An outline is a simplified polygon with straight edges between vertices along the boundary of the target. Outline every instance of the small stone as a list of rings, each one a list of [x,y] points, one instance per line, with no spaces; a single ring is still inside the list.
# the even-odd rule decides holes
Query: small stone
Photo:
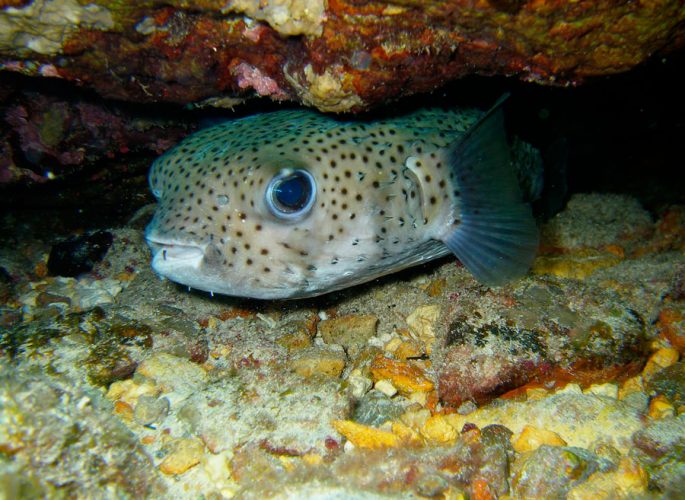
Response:
[[[111,384],[106,395],[107,398],[111,401],[122,401],[132,406],[134,406],[141,395],[157,396],[161,390],[157,386],[147,383],[138,383],[131,379],[124,380],[116,381]]]
[[[302,456],[302,461],[308,465],[315,466],[319,466],[324,463],[324,459],[320,454],[316,453],[307,453]]]
[[[623,383],[619,389],[618,394],[618,399],[622,400],[631,394],[636,393],[644,393],[644,386],[642,378],[639,374],[638,376],[632,377],[628,379]]]
[[[416,392],[428,392],[434,389],[434,384],[429,380],[421,369],[407,362],[393,360],[380,355],[374,359],[370,368],[371,373],[375,381],[386,379],[391,381],[401,394],[406,395]]]
[[[357,404],[352,418],[355,422],[370,426],[377,427],[388,421],[396,419],[400,417],[404,411],[404,406],[391,399],[386,395],[376,390],[372,390],[365,395]]]
[[[618,394],[619,390],[617,385],[612,383],[606,383],[602,384],[593,384],[583,392],[587,393],[602,396],[610,397],[616,399],[618,398]]]
[[[383,379],[378,381],[374,384],[374,388],[389,397],[393,396],[397,393],[397,389],[394,387],[390,381],[386,379]]]
[[[439,278],[432,281],[426,285],[425,289],[424,289],[428,296],[433,297],[437,297],[442,296],[447,286],[447,280],[444,278]]]
[[[678,351],[676,349],[668,347],[659,349],[650,357],[645,366],[642,373],[644,379],[648,379],[662,369],[670,366],[674,364],[678,361],[679,355]]]
[[[397,421],[391,422],[391,429],[393,434],[397,435],[404,444],[408,446],[422,446],[425,444],[423,439],[419,433],[415,431],[404,423]]]
[[[162,421],[168,414],[170,406],[169,400],[165,397],[157,398],[153,396],[145,395],[141,395],[138,399],[134,412],[134,420],[141,425],[151,425]]]
[[[312,344],[312,338],[303,321],[294,321],[281,328],[286,334],[276,340],[277,343],[291,351],[303,349],[310,347]]]
[[[430,410],[423,408],[419,408],[415,409],[411,409],[401,415],[401,421],[405,424],[411,428],[416,430],[420,430],[426,422],[431,416]]]
[[[418,340],[422,341],[425,345],[426,354],[430,355],[435,338],[435,327],[440,315],[440,307],[437,305],[425,305],[417,307],[407,318],[406,321],[409,327],[410,331]]]
[[[419,358],[425,354],[427,354],[425,345],[420,341],[409,339],[399,343],[394,351],[395,359],[403,360]]]
[[[589,477],[587,481],[572,488],[566,498],[570,500],[593,500],[599,498],[640,498],[647,497],[648,475],[637,462],[627,457],[622,459],[617,470],[610,472],[597,472]]]
[[[458,434],[456,429],[450,425],[443,415],[433,415],[425,422],[421,429],[421,434],[430,441],[443,445],[452,444],[456,441]]]
[[[537,428],[533,426],[526,425],[518,436],[512,436],[512,444],[515,451],[519,453],[523,453],[534,450],[543,445],[554,446],[566,446],[567,443],[556,433],[552,431]]]
[[[134,411],[133,407],[129,404],[123,401],[116,401],[114,404],[114,409],[113,413],[118,416],[123,420],[127,421],[131,421],[133,419]]]
[[[356,447],[374,449],[393,447],[398,446],[401,442],[399,437],[391,432],[384,431],[348,420],[335,420],[331,423],[335,429]]]
[[[661,419],[669,417],[673,417],[675,414],[675,408],[668,400],[664,395],[658,395],[650,400],[648,414],[650,418],[657,419]]]
[[[204,469],[207,473],[209,479],[215,483],[220,483],[227,480],[230,475],[230,463],[228,458],[223,452],[218,454],[208,454],[204,463]]]
[[[145,377],[152,380],[158,385],[163,388],[164,392],[170,392],[173,390],[185,390],[191,392],[196,390],[205,385],[207,378],[207,373],[199,366],[186,359],[175,356],[165,353],[157,353],[140,364],[136,371],[136,375]]]
[[[378,321],[378,317],[371,315],[349,315],[331,319],[321,320],[318,325],[318,331],[322,338],[326,344],[341,344],[346,350],[354,347],[358,347],[364,345],[368,339],[375,335]]]
[[[583,482],[594,472],[598,470],[601,464],[591,453],[579,448],[569,448],[543,445],[535,450],[525,454],[513,463],[511,481],[513,498],[564,498],[571,488]]]
[[[416,392],[409,394],[408,399],[413,403],[414,403],[418,404],[422,406],[426,406],[428,402],[428,397],[430,393],[426,392]]]
[[[385,351],[390,353],[394,353],[402,343],[404,341],[398,337],[393,337],[384,345],[384,349]]]
[[[356,369],[352,370],[347,379],[349,386],[351,394],[354,398],[359,399],[363,397],[372,387],[373,383],[371,379],[363,375],[360,369]]]
[[[679,362],[657,371],[647,382],[645,387],[650,394],[660,394],[664,396],[677,407],[681,406],[685,404],[685,363]]]
[[[199,463],[204,455],[204,445],[198,440],[187,438],[182,438],[171,443],[172,451],[167,455],[159,466],[160,471],[167,475],[178,474],[182,474]]]
[[[526,400],[537,400],[545,398],[549,396],[549,391],[541,387],[534,387],[530,388],[526,388]]]
[[[332,377],[340,377],[345,366],[346,362],[345,353],[341,350],[334,350],[323,348],[314,347],[301,350],[290,360],[291,366],[295,372],[304,377],[310,377],[316,375],[324,375]]]
[[[582,394],[582,390],[579,384],[575,383],[571,383],[567,384],[562,388],[556,391],[555,390],[555,394]]]
[[[656,326],[659,327],[660,335],[667,340],[674,348],[678,349],[680,353],[685,353],[685,314],[684,314],[678,310],[670,308],[666,308],[659,313],[659,319]]]

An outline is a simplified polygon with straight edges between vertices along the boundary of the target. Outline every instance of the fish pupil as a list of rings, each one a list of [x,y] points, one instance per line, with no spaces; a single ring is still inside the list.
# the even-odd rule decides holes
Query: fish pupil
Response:
[[[298,210],[305,206],[311,194],[310,186],[308,180],[300,174],[296,173],[290,177],[285,179],[276,185],[274,189],[274,195],[279,204],[288,209],[293,210]]]

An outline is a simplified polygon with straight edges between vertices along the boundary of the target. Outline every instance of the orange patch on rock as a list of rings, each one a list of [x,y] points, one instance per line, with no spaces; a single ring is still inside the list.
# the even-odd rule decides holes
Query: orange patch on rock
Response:
[[[434,389],[434,385],[426,376],[422,369],[407,362],[394,360],[379,354],[374,360],[370,368],[370,371],[375,382],[385,379],[390,380],[395,387],[404,395],[416,392],[428,392]]]

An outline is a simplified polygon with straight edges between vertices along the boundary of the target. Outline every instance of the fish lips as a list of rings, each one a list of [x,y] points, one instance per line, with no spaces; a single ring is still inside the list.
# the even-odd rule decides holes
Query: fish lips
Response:
[[[196,276],[205,258],[207,244],[200,244],[189,242],[183,242],[176,240],[163,238],[151,235],[146,235],[146,239],[147,243],[151,249],[153,256],[151,264],[154,271],[160,275],[177,282],[186,283],[189,281],[194,281],[192,277]]]

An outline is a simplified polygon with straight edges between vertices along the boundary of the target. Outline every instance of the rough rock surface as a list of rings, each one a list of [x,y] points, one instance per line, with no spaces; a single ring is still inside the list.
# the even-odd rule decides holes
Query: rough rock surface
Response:
[[[605,75],[628,70],[658,51],[676,48],[685,43],[685,4],[668,0],[641,2],[614,0],[569,2],[512,0],[474,1],[457,0],[366,2],[351,0],[243,0],[232,2],[206,0],[190,3],[183,1],[151,1],[1,0],[0,5],[0,68],[34,76],[62,78],[99,91],[102,95],[129,101],[199,103],[230,106],[254,94],[280,100],[293,100],[327,111],[360,110],[398,96],[434,89],[448,81],[470,74],[515,75],[522,79],[553,84],[576,84],[593,75]]]
[[[375,498],[397,496],[494,498],[498,497],[639,498],[678,495],[684,483],[683,437],[685,433],[683,339],[685,322],[685,208],[671,205],[651,214],[627,196],[588,194],[574,196],[566,209],[544,226],[541,255],[533,272],[516,283],[493,290],[480,285],[452,259],[327,296],[300,302],[254,302],[191,292],[153,275],[139,220],[150,213],[145,209],[125,227],[109,228],[114,237],[109,251],[93,270],[73,278],[48,276],[46,263],[54,234],[44,231],[44,219],[59,218],[58,214],[3,215],[0,226],[7,238],[0,247],[0,497],[57,496],[95,497],[104,490],[114,497],[328,497]]]

